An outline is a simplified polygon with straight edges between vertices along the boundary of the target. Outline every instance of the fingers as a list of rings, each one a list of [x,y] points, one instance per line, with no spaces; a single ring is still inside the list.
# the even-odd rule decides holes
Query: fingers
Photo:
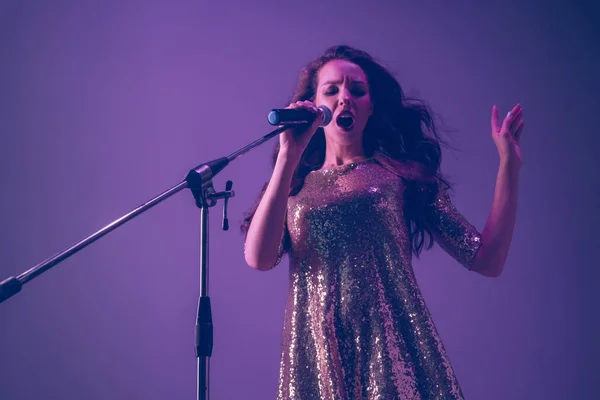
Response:
[[[500,133],[501,131],[514,134],[518,128],[522,118],[523,110],[520,104],[516,104],[507,114],[500,125],[499,118],[499,113],[498,108],[495,104],[492,108],[491,120],[491,124],[492,132],[496,133]]]
[[[518,104],[513,107],[513,109],[508,112],[503,122],[502,127],[501,129],[506,132],[510,132],[510,133],[514,132],[513,125],[516,122],[520,119],[522,113],[522,109],[520,105]]]
[[[292,103],[287,107],[285,108],[298,109],[305,109],[305,110],[313,112],[317,114],[317,118],[315,120],[316,125],[317,123],[317,127],[320,123],[320,119],[318,118],[322,118],[324,113],[321,109],[316,106],[312,101],[299,101]]]
[[[519,111],[521,108],[520,104],[516,104],[513,108],[513,109],[508,112],[507,117],[509,117]]]
[[[298,101],[294,103],[292,103],[286,108],[290,108],[295,109],[300,108],[305,109],[311,111],[318,112],[319,110],[315,104],[313,102],[309,101]]]
[[[507,133],[511,134],[518,142],[523,130],[523,118],[522,120],[523,111],[522,107],[518,104],[508,113],[506,120],[506,125]]]
[[[509,122],[508,127],[509,132],[514,133],[522,120],[522,115],[523,111],[520,107],[516,112],[512,113],[510,117],[511,121]]]
[[[516,141],[519,142],[522,136],[523,131],[524,127],[524,121],[522,120],[521,119],[516,128],[516,130],[514,136]]]

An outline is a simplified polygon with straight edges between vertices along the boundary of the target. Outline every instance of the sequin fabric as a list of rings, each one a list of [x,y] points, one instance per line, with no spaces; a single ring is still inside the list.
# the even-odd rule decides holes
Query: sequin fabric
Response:
[[[401,179],[374,160],[370,160],[313,172],[308,175],[302,190],[288,200],[285,235],[292,245],[289,255],[289,289],[284,320],[279,381],[277,400],[406,399],[462,399],[463,395],[413,273],[407,227],[403,218],[403,187]],[[481,243],[480,234],[458,212],[445,192],[440,192],[427,217],[438,243],[454,258],[468,268]]]

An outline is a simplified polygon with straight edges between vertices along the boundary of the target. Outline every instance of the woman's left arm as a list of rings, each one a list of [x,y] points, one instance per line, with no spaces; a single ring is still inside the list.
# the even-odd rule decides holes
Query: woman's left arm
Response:
[[[524,125],[522,108],[518,103],[507,115],[502,124],[499,124],[498,111],[497,107],[493,106],[491,122],[492,137],[498,149],[500,160],[500,164],[497,176],[492,206],[481,235],[481,246],[474,258],[471,265],[471,270],[490,277],[498,277],[502,273],[511,242],[516,218],[517,211],[519,176],[522,163],[520,143]]]

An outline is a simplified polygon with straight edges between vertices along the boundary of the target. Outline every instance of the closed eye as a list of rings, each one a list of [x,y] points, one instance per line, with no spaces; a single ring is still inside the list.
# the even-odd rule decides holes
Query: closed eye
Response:
[[[364,96],[366,93],[366,91],[359,87],[352,87],[350,91],[353,96],[360,97]],[[338,88],[334,86],[331,86],[323,93],[328,96],[334,95],[338,93]]]

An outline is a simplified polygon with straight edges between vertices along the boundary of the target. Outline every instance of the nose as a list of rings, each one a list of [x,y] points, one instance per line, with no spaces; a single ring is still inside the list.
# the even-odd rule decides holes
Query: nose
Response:
[[[346,88],[342,88],[344,89],[341,89],[339,93],[340,93],[338,101],[340,106],[347,105],[349,105],[351,98],[351,96],[349,90]]]

